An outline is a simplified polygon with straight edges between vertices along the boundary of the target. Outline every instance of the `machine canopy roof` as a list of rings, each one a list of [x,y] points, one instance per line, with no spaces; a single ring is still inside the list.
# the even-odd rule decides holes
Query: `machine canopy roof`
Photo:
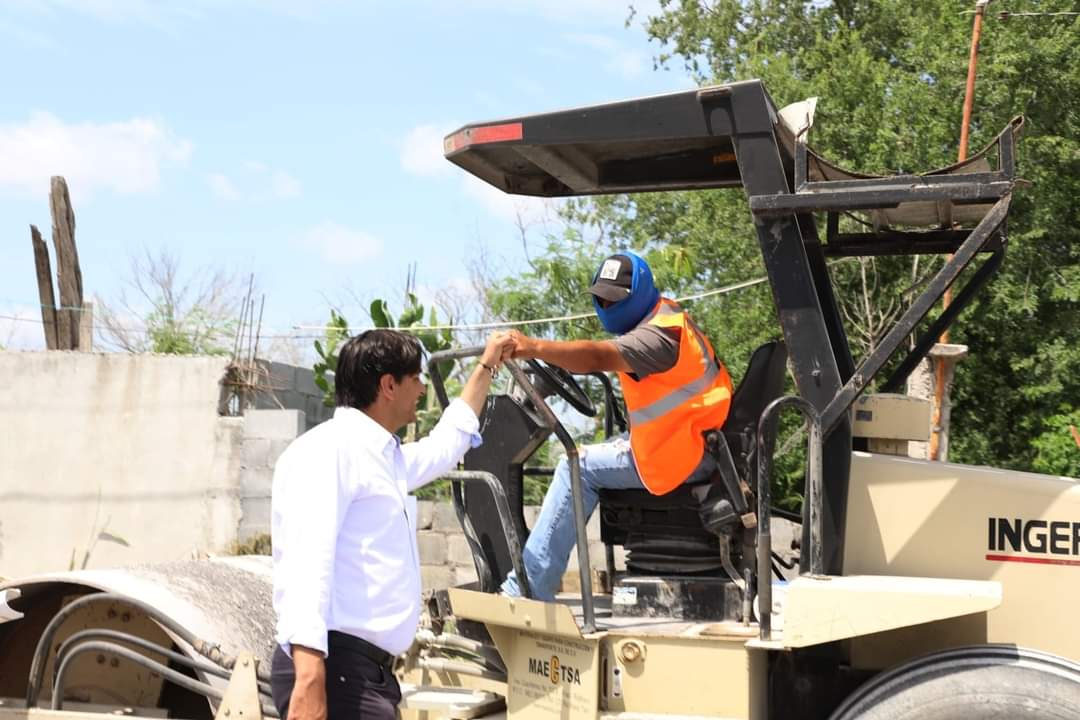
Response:
[[[802,162],[801,177],[810,183],[886,180],[894,182],[898,176],[876,176],[847,170],[804,145],[818,99],[814,98],[777,110],[758,79],[731,84],[467,125],[445,137],[444,154],[450,161],[506,193],[547,197],[738,187],[745,184],[735,152],[735,135],[772,132],[789,175],[800,176],[792,168]],[[978,223],[993,203],[919,201],[916,197],[888,209],[859,208],[876,227],[890,226],[943,227]],[[966,161],[909,177],[914,184],[931,176],[992,173],[1002,168],[990,165],[997,140]],[[1023,121],[1016,119],[1003,133],[1018,132]],[[800,143],[807,150],[804,157],[797,152]]]

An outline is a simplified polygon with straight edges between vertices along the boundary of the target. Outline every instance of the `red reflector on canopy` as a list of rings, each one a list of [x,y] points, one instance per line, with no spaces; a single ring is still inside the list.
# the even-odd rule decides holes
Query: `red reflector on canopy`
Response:
[[[523,136],[522,122],[495,125],[464,129],[444,139],[444,154],[448,154],[474,144],[481,144],[521,140]]]

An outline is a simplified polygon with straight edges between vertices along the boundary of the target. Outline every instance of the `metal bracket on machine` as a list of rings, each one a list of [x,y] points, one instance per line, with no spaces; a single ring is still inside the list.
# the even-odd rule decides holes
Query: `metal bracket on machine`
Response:
[[[223,698],[217,709],[214,720],[262,720],[262,712],[256,675],[257,661],[251,654],[242,652],[238,654],[233,672]]]

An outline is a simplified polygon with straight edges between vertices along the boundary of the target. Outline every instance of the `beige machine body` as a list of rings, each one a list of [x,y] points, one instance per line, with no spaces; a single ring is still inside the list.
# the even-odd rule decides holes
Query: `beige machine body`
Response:
[[[485,623],[507,664],[506,709],[508,718],[735,718],[763,720],[767,717],[768,656],[837,641],[854,669],[884,670],[939,649],[989,643],[1012,644],[1080,660],[1080,625],[1074,621],[1071,599],[1080,595],[1080,484],[1072,479],[906,458],[908,443],[927,439],[930,404],[918,399],[892,395],[861,397],[853,409],[853,428],[877,453],[853,453],[848,501],[843,577],[798,577],[785,588],[771,639],[760,640],[756,623],[603,622],[598,632],[582,635],[570,606],[451,590],[454,614]]]
[[[1000,604],[990,611],[874,635],[862,634],[850,644],[852,664],[878,670],[933,650],[967,644],[1012,643],[1080,661],[1080,630],[1067,600],[1080,594],[1080,483],[1074,479],[975,466],[935,462],[906,457],[908,441],[919,442],[928,439],[930,407],[927,401],[900,395],[866,395],[853,405],[853,434],[867,439],[873,453],[853,453],[845,528],[844,571],[846,575],[899,576],[997,582],[1001,592]]]
[[[485,622],[507,664],[506,710],[508,718],[729,718],[764,720],[768,655],[833,641],[842,641],[853,667],[880,671],[936,650],[981,643],[1008,643],[1080,660],[1080,631],[1070,599],[1080,595],[1080,484],[1070,479],[856,452],[852,462],[844,577],[797,579],[789,585],[785,599],[783,628],[768,641],[757,640],[757,625],[650,622],[581,635],[569,607],[457,590],[450,592],[456,615]]]
[[[896,575],[995,581],[1002,587],[1001,605],[982,616],[943,627],[914,628],[892,636],[870,638],[852,645],[853,661],[871,667],[889,666],[901,646],[909,657],[916,642],[921,650],[978,642],[1014,643],[1080,661],[1080,623],[1076,623],[1073,599],[1080,595],[1080,484],[1074,479],[857,452],[853,456],[848,504],[844,568],[846,574]]]
[[[600,718],[635,720],[639,718],[762,718],[765,696],[767,649],[747,646],[757,628],[736,623],[692,623],[654,620],[582,634],[568,605],[508,598],[452,588],[450,598],[457,616],[484,621],[507,666],[506,717],[520,719],[563,718],[577,720]],[[723,678],[723,692],[717,690],[718,678]]]

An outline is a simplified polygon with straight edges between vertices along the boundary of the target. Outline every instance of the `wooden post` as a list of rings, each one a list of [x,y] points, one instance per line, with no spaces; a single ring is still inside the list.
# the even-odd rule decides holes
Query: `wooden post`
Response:
[[[36,226],[30,225],[34,253],[36,274],[43,327],[47,350],[57,350],[57,321],[51,268],[47,246],[41,236],[40,232]]]
[[[79,318],[83,297],[82,280],[75,240],[75,220],[67,185],[63,177],[53,175],[51,179],[50,204],[52,219],[53,242],[56,254],[60,310],[57,314],[57,349],[79,349]]]
[[[929,442],[910,441],[909,446],[909,456],[946,462],[948,458],[951,406],[951,388],[957,363],[966,357],[968,349],[965,345],[937,343],[932,347],[927,356],[909,376],[907,384],[907,395],[940,402],[939,406],[932,411]]]
[[[94,306],[92,302],[83,302],[79,314],[78,337],[78,349],[82,351],[88,352],[93,350],[93,319],[94,315],[93,310]]]

